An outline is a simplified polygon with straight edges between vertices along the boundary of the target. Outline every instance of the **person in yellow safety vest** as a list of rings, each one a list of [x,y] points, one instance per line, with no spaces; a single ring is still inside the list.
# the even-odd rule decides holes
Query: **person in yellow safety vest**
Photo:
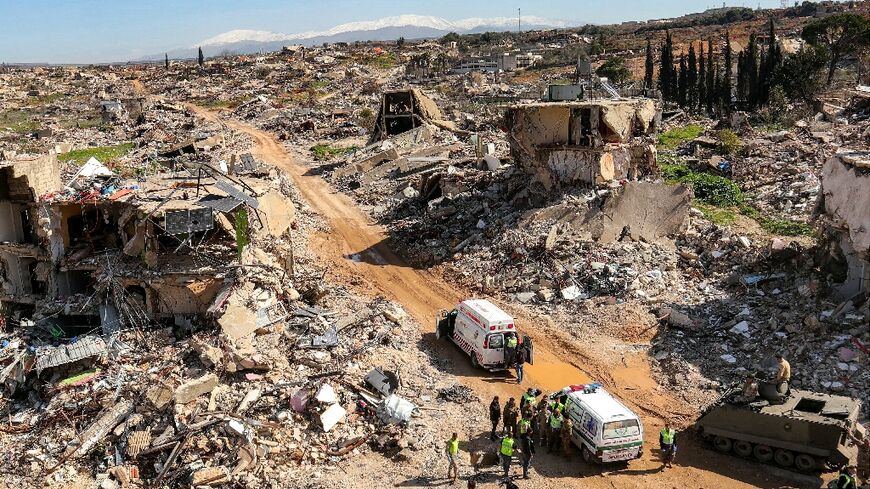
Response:
[[[519,437],[530,432],[531,428],[531,422],[528,418],[524,418],[519,421],[518,426],[518,431]]]
[[[561,438],[561,433],[563,418],[561,411],[557,409],[552,411],[549,419],[550,431],[548,438],[549,442],[548,453],[552,452],[553,448],[558,446]]]
[[[447,474],[447,478],[451,479],[454,483],[458,476],[458,466],[456,462],[456,458],[459,450],[459,445],[458,434],[454,432],[451,438],[447,443],[446,448],[446,454],[449,462]],[[452,471],[452,477],[450,476]]]
[[[529,387],[526,392],[522,395],[520,403],[520,409],[523,410],[526,406],[533,407],[536,399],[536,397],[533,392],[535,390],[531,387]]]
[[[513,452],[514,438],[508,433],[502,440],[500,450],[500,456],[505,478],[509,478],[509,473]]]
[[[858,485],[858,481],[856,475],[856,469],[853,465],[842,469],[841,470],[838,477],[836,487],[838,489],[857,489]]]
[[[552,401],[551,401],[549,406],[551,411],[557,411],[561,413],[565,412],[564,411],[564,405],[560,400],[559,398],[556,399]]]
[[[663,465],[670,467],[676,451],[676,432],[670,426],[668,422],[666,422],[665,427],[660,432],[660,448],[663,459]]]
[[[507,333],[505,340],[505,365],[510,366],[514,365],[515,361],[516,350],[518,343],[516,334],[511,333]]]

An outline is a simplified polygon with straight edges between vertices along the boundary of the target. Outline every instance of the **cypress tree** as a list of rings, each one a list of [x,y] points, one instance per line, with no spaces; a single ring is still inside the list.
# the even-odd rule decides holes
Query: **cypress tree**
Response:
[[[706,87],[706,67],[704,55],[704,45],[702,41],[699,45],[700,49],[699,54],[698,88],[698,103],[697,110],[703,110],[707,96]]]
[[[712,39],[708,39],[708,56],[707,71],[706,88],[707,92],[706,103],[707,112],[712,115],[713,111],[714,100],[717,94],[715,83],[716,78],[715,75],[716,63],[714,55]]]
[[[199,47],[198,50],[198,64],[200,68],[202,68],[204,64],[204,56],[201,47]]]
[[[654,65],[654,61],[651,42],[648,38],[646,49],[645,69],[644,84],[645,88],[649,89],[653,87]]]
[[[690,110],[694,111],[697,105],[698,99],[698,81],[697,60],[693,42],[692,44],[691,42],[689,50],[687,74],[687,104]]]
[[[767,53],[761,48],[759,52],[758,84],[758,98],[757,102],[758,106],[762,106],[766,104],[770,86],[770,81],[771,73],[768,72],[768,58]]]
[[[674,69],[672,43],[671,35],[667,31],[665,42],[661,50],[661,64],[659,76],[659,85],[662,92],[663,99],[673,101],[675,90],[675,80],[673,75]]]
[[[687,104],[687,66],[685,56],[681,55],[679,64],[678,83],[677,101],[680,107],[686,108]]]
[[[722,101],[725,112],[730,114],[731,110],[732,92],[732,76],[733,72],[732,61],[732,55],[730,41],[730,33],[726,31],[724,58],[724,69],[722,85]]]
[[[714,63],[713,70],[714,88],[710,97],[711,113],[717,115],[721,115],[721,104],[723,99],[722,95],[723,89],[723,83],[721,71],[718,63]]]
[[[746,70],[747,100],[749,109],[757,107],[759,100],[758,67],[757,60],[758,52],[756,38],[755,34],[751,34],[744,61]]]
[[[165,63],[164,65],[166,70],[170,69],[169,68],[169,66],[168,53],[165,53]]]
[[[737,99],[741,101],[746,101],[746,92],[747,88],[746,81],[746,70],[744,52],[738,53],[737,68],[736,95]]]

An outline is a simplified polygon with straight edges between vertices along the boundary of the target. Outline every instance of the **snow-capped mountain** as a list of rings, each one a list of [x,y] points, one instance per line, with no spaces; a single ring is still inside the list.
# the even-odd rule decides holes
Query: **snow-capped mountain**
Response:
[[[417,15],[400,15],[382,18],[377,20],[345,23],[324,31],[312,31],[289,34],[268,31],[239,29],[225,32],[204,40],[189,48],[169,52],[169,56],[175,58],[185,58],[194,57],[199,46],[207,57],[229,52],[239,54],[244,54],[277,50],[288,44],[318,45],[327,42],[343,42],[393,40],[402,37],[409,39],[433,38],[442,36],[450,32],[462,34],[480,32],[514,30],[517,25],[517,19],[509,17],[485,18],[471,18],[451,21],[440,17]],[[523,30],[566,27],[569,23],[532,16],[522,17]],[[162,59],[163,55],[148,58]]]

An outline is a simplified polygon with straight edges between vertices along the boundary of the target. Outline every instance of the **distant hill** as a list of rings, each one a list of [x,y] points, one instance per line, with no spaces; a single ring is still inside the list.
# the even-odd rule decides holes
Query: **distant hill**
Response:
[[[296,34],[285,34],[266,31],[246,30],[232,30],[205,40],[195,46],[168,51],[169,57],[175,59],[187,59],[196,57],[200,46],[205,56],[210,57],[227,53],[238,54],[249,54],[276,51],[287,45],[294,44],[313,46],[326,43],[366,41],[386,41],[400,38],[411,39],[437,38],[452,32],[460,34],[507,31],[517,28],[517,19],[504,17],[487,19],[479,18],[450,21],[437,17],[413,15],[401,15],[376,20],[343,24],[323,32],[308,32]],[[568,27],[567,22],[550,20],[537,17],[523,18],[522,29],[532,30]],[[143,60],[160,60],[165,56],[161,53],[143,58]]]

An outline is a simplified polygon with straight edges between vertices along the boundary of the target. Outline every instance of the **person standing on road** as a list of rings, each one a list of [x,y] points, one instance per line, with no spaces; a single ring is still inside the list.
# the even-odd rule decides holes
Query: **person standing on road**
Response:
[[[537,434],[539,447],[543,448],[547,443],[550,429],[549,424],[549,419],[551,412],[546,401],[546,397],[539,402],[537,413],[538,429],[534,432]]]
[[[523,371],[523,365],[525,362],[525,358],[524,352],[522,348],[517,351],[514,368],[516,372],[517,384],[522,384],[524,372]]]
[[[533,387],[529,387],[526,392],[522,396],[520,402],[520,407],[521,411],[527,408],[533,408],[536,400],[535,390]]]
[[[534,444],[529,433],[528,432],[520,436],[521,461],[523,472],[523,479],[529,479],[528,472],[532,458],[535,452]]]
[[[550,432],[548,435],[549,440],[548,449],[548,453],[551,453],[554,448],[557,447],[561,439],[561,435],[563,420],[562,412],[557,409],[555,409],[551,412],[549,420]]]
[[[499,423],[501,419],[501,408],[499,398],[498,396],[494,396],[489,406],[489,414],[490,420],[492,424],[492,429],[490,437],[492,441],[496,441],[496,431]]]
[[[501,461],[505,479],[509,477],[510,465],[511,465],[514,446],[514,439],[508,432],[501,441],[500,452]]]
[[[523,415],[517,425],[517,436],[523,436],[523,435],[531,432],[531,421]]]
[[[669,422],[666,422],[665,427],[660,432],[660,449],[663,460],[663,465],[667,467],[672,467],[672,463],[676,450],[676,432],[670,426]]]
[[[571,433],[573,425],[570,415],[563,416],[563,424],[561,430],[561,443],[562,451],[564,455],[569,455],[570,451],[571,441]]]
[[[505,365],[508,367],[514,364],[517,351],[517,347],[518,343],[517,337],[515,333],[507,333],[505,336]]]
[[[504,406],[503,415],[504,431],[512,436],[516,436],[516,427],[518,415],[517,407],[515,399],[512,396]]]
[[[452,482],[456,482],[458,475],[458,467],[456,460],[459,450],[459,445],[458,434],[454,431],[450,440],[448,440],[445,451],[449,462],[447,474],[447,478],[452,479]],[[452,477],[450,476],[452,471]]]

